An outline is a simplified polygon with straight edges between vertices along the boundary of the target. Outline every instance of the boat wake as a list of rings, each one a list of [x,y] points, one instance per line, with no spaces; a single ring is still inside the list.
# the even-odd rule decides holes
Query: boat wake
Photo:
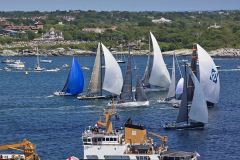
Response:
[[[237,69],[222,69],[218,71],[220,72],[227,72],[240,71],[240,68],[235,68]]]
[[[46,96],[46,98],[51,98],[55,96],[53,95],[48,95],[50,96]]]

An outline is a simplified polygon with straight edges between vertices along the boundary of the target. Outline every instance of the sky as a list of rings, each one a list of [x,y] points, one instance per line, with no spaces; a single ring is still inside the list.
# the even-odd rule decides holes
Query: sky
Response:
[[[37,10],[44,11],[67,10],[86,10],[107,11],[117,10],[122,11],[201,11],[224,10],[229,10],[240,9],[240,0],[0,0],[0,11],[30,11]]]

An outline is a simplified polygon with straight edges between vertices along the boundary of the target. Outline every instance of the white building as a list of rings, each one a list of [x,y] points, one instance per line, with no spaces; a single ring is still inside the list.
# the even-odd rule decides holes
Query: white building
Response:
[[[213,25],[211,25],[207,28],[209,29],[214,28],[212,29],[217,29],[221,28],[221,26],[216,24],[216,23]]]
[[[153,19],[152,22],[155,23],[172,23],[172,20],[162,17],[159,19]]]

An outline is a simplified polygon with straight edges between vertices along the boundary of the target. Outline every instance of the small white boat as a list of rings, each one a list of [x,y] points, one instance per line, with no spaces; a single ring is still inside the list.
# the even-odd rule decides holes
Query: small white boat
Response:
[[[25,64],[19,60],[17,60],[14,62],[6,65],[8,66],[8,67],[21,70],[24,68],[25,68]]]
[[[56,69],[50,69],[44,70],[47,72],[57,72],[61,69],[57,68],[54,68]]]
[[[157,87],[151,88],[145,87],[143,86],[144,91],[147,92],[155,92],[166,91],[169,89],[165,88]]]
[[[6,59],[1,61],[3,62],[1,63],[12,63],[16,61],[12,59]]]
[[[40,72],[44,70],[44,68],[41,68],[40,65],[39,57],[38,50],[38,46],[37,49],[37,64],[35,68],[34,67],[34,71]]]
[[[85,66],[82,66],[82,69],[85,70],[90,70],[90,68]]]
[[[42,63],[52,63],[52,60],[48,60],[42,59],[39,61]]]
[[[149,101],[133,101],[131,102],[118,103],[114,103],[114,106],[119,107],[134,107],[145,106],[149,106]],[[112,106],[112,102],[110,102],[109,101],[108,106]]]
[[[5,66],[3,70],[7,71],[11,71],[11,69],[7,67],[6,68]]]
[[[68,68],[70,66],[68,64],[64,64],[63,63],[62,68]]]
[[[54,95],[57,96],[72,96],[72,94],[70,93],[59,91],[54,92]]]
[[[39,72],[43,71],[45,69],[40,67],[41,66],[36,66],[34,69],[34,71]]]

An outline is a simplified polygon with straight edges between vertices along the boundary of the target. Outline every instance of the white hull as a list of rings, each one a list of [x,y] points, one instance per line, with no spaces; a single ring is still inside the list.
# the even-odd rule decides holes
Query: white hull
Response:
[[[54,95],[57,96],[72,96],[72,94],[67,93],[59,91],[54,92]]]
[[[117,107],[132,107],[145,106],[149,106],[149,101],[145,101],[139,102],[133,101],[135,102],[132,102],[118,103],[113,104]],[[108,103],[108,106],[112,106],[112,103]]]
[[[169,100],[169,101],[162,99],[156,101],[159,103],[164,104],[178,104],[178,106],[181,102],[181,100],[173,99]]]
[[[137,160],[142,159],[155,160],[159,160],[160,154],[154,153],[156,154],[126,154],[125,152],[127,149],[127,145],[119,145],[115,144],[117,145],[84,145],[84,159],[122,159]],[[197,153],[193,154],[194,153],[189,153],[190,155],[194,157],[183,159],[184,160],[197,160]],[[160,155],[164,156],[165,154],[165,152],[164,152]],[[170,155],[170,154],[166,152],[166,155]],[[189,154],[185,152],[184,154]]]
[[[47,72],[57,72],[61,69],[57,68],[54,68],[56,69],[52,69],[44,70]]]
[[[41,63],[52,63],[52,60],[40,60]]]
[[[14,160],[12,159],[17,160],[25,160],[25,156],[22,154],[0,154],[0,159],[3,160]]]
[[[36,72],[40,72],[44,70],[43,68],[37,67],[38,68],[34,68],[35,73]]]
[[[144,91],[147,92],[154,92],[167,91],[167,88],[144,88]]]

